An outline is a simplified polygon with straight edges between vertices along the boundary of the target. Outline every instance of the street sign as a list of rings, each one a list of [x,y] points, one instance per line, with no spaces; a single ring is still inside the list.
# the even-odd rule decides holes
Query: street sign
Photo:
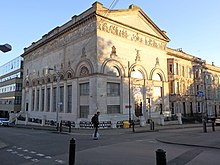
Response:
[[[203,97],[204,95],[203,91],[198,91],[197,94],[198,97]]]
[[[129,108],[130,107],[131,108],[133,106],[129,105],[131,106],[128,105],[125,105],[125,108]]]

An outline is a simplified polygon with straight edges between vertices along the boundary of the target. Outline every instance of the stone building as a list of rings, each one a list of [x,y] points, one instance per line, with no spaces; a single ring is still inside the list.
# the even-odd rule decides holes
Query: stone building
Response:
[[[169,117],[173,114],[179,113],[190,114],[201,112],[198,108],[198,101],[201,97],[197,98],[196,91],[195,74],[196,66],[212,70],[214,68],[216,77],[219,77],[219,68],[212,66],[208,66],[205,62],[194,56],[187,54],[181,50],[174,50],[166,46],[170,40],[167,36],[165,31],[161,30],[139,7],[132,5],[127,9],[119,10],[110,10],[106,8],[99,2],[95,2],[92,7],[77,16],[73,16],[72,19],[63,25],[55,28],[46,34],[39,40],[24,50],[22,56],[24,59],[24,74],[22,96],[22,110],[25,111],[27,118],[36,118],[43,121],[48,120],[61,121],[61,120],[78,122],[83,121],[90,121],[91,116],[98,111],[101,111],[100,119],[104,121],[109,121],[113,122],[127,120],[139,119],[145,121],[148,119],[157,119],[164,116]],[[216,102],[217,110],[220,103]]]

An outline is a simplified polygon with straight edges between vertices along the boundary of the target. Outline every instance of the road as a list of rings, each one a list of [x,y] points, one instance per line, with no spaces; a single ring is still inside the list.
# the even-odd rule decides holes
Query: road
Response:
[[[155,140],[162,137],[167,138],[171,137],[174,138],[176,134],[178,138],[180,134],[186,135],[197,130],[193,129],[174,130],[170,131],[168,130],[156,132],[131,133],[121,133],[120,130],[100,130],[100,140],[92,140],[91,135],[93,130],[78,130],[70,134],[61,134],[51,131],[9,127],[0,127],[1,134],[0,141],[2,141],[8,145],[0,150],[0,165],[51,165],[68,164],[69,148],[69,142],[71,138],[76,138],[76,165],[121,165],[125,164],[128,165],[145,164],[152,165],[156,164],[156,155],[155,151],[160,148],[166,151],[168,165],[201,165],[206,164],[219,165],[220,159],[218,155],[220,154],[220,150],[218,149],[180,145],[163,143]]]

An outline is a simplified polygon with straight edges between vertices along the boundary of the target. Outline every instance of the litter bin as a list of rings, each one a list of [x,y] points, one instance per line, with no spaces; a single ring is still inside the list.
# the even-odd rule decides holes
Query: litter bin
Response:
[[[129,128],[130,126],[130,125],[129,121],[123,121],[123,128]]]

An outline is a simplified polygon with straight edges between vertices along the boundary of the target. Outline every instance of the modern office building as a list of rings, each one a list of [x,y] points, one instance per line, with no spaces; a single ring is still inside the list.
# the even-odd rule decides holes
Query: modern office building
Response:
[[[19,56],[19,57],[16,58],[12,60],[1,66],[0,67],[0,117],[9,117],[9,113],[12,112],[17,112],[21,111],[22,93],[23,70],[23,58]]]
[[[98,111],[101,111],[100,120],[115,122],[117,121],[138,119],[143,120],[152,119],[156,120],[165,116],[169,117],[173,114],[181,113],[186,116],[206,112],[211,115],[219,112],[219,106],[220,98],[217,94],[211,98],[209,95],[213,94],[212,90],[219,94],[219,84],[220,68],[213,65],[206,64],[202,59],[186,53],[180,49],[171,49],[166,46],[170,40],[165,31],[161,30],[139,7],[132,5],[127,9],[119,10],[110,10],[106,8],[99,2],[95,2],[92,7],[77,16],[73,16],[72,19],[63,25],[52,30],[46,34],[39,40],[28,47],[24,49],[22,56],[24,59],[24,74],[22,96],[22,110],[25,111],[27,118],[37,118],[43,121],[48,120],[60,121],[62,120],[73,121],[77,123],[90,120],[91,116]],[[213,75],[209,81],[204,79],[207,75]],[[209,86],[205,85],[209,82],[214,84]]]

